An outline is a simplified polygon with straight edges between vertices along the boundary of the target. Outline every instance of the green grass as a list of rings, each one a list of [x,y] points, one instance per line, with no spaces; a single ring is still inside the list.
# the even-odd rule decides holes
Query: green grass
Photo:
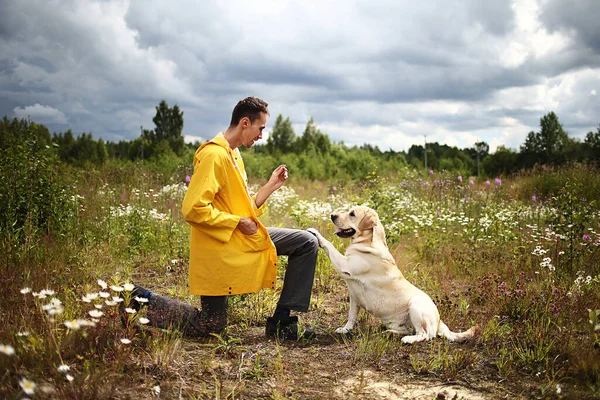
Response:
[[[347,290],[322,251],[319,256],[310,310],[301,322],[316,328],[321,337],[313,343],[277,343],[264,338],[264,324],[277,302],[278,289],[231,297],[228,335],[199,340],[184,339],[177,331],[162,331],[142,325],[143,312],[123,324],[115,306],[105,303],[118,293],[109,287],[135,281],[161,294],[198,304],[187,292],[189,230],[178,212],[185,188],[178,173],[168,177],[135,163],[124,170],[113,166],[87,171],[68,169],[70,199],[47,210],[61,226],[25,225],[17,232],[2,231],[0,270],[5,284],[0,287],[0,344],[7,345],[0,354],[0,398],[19,398],[24,377],[36,383],[35,398],[153,398],[158,387],[163,398],[378,398],[375,382],[389,382],[388,389],[401,391],[414,384],[427,388],[450,381],[486,398],[591,398],[600,397],[600,361],[598,316],[594,314],[600,307],[600,248],[599,215],[587,182],[597,182],[598,171],[581,165],[561,170],[541,170],[503,180],[501,186],[491,182],[460,183],[451,175],[422,176],[407,170],[388,180],[374,175],[364,182],[333,187],[326,182],[290,181],[285,192],[276,193],[262,221],[268,226],[316,227],[342,251],[348,243],[334,236],[328,216],[332,210],[362,203],[377,209],[387,231],[388,243],[400,269],[410,281],[430,294],[451,330],[463,330],[478,322],[484,330],[474,341],[453,345],[442,339],[406,346],[397,337],[380,332],[379,322],[362,311],[355,337],[340,337],[333,332],[345,323],[348,304]],[[83,296],[102,291],[110,294],[84,303]],[[79,319],[94,325],[73,329],[66,326]],[[102,304],[97,321],[88,313]],[[54,294],[39,298],[43,289],[54,290]],[[25,287],[39,294],[19,293]],[[286,264],[282,257],[279,283]],[[97,279],[106,281],[108,288],[102,289]],[[543,201],[531,201],[532,192]]]

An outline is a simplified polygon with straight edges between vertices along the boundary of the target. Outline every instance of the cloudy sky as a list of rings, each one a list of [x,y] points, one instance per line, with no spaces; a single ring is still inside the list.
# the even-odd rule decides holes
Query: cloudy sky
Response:
[[[93,132],[94,137],[114,141],[138,138],[141,126],[153,128],[154,107],[163,99],[184,110],[184,135],[207,139],[227,127],[233,106],[240,99],[253,94],[270,102],[270,128],[278,114],[291,118],[298,135],[312,115],[318,127],[333,139],[350,145],[370,143],[383,149],[406,150],[413,144],[434,141],[463,148],[483,139],[495,150],[500,144],[517,150],[530,130],[539,130],[539,118],[553,110],[571,137],[582,138],[600,125],[600,7],[597,0],[430,0],[418,2],[405,0],[338,0],[304,1],[270,0],[253,1],[235,0],[0,0],[0,116],[26,117],[45,124],[53,131]]]

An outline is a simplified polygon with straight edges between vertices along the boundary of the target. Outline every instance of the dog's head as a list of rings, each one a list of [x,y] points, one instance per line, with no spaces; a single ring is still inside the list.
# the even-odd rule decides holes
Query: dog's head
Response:
[[[385,239],[383,227],[375,210],[364,206],[355,206],[347,212],[341,213],[335,213],[331,214],[332,221],[337,227],[335,234],[342,238],[360,239],[367,240],[371,238],[375,239],[375,236],[385,243]]]

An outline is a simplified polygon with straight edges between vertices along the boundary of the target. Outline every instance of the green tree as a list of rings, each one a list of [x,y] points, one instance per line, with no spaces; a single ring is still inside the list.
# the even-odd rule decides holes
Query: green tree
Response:
[[[492,177],[513,172],[517,169],[517,162],[518,153],[510,149],[503,146],[499,146],[495,153],[487,156],[482,163],[483,169],[487,175]]]
[[[328,136],[322,133],[316,126],[313,117],[311,117],[307,124],[302,136],[299,140],[299,146],[300,150],[304,152],[309,153],[313,152],[323,154],[329,154],[331,150],[331,143]]]
[[[593,160],[600,161],[600,125],[595,133],[591,131],[587,133],[584,143],[587,149],[587,154],[588,152],[587,158]]]
[[[150,145],[155,146],[162,141],[166,141],[174,152],[178,155],[180,155],[184,145],[184,140],[182,135],[183,125],[183,113],[176,104],[173,108],[170,108],[164,99],[156,108],[156,114],[153,120],[155,126],[155,130],[143,130],[143,136],[152,144]]]
[[[480,166],[481,160],[483,160],[489,153],[489,146],[486,142],[482,141],[480,142],[475,143],[474,147],[475,153],[476,151],[477,169],[477,175],[479,178],[480,174]]]
[[[569,140],[568,136],[560,123],[558,118],[554,112],[550,112],[539,120],[541,129],[539,132],[530,132],[521,148],[522,158],[526,166],[530,167],[537,162],[542,164],[553,163],[561,163],[565,161],[563,151]]]
[[[279,113],[271,133],[267,141],[267,148],[270,153],[278,152],[285,154],[291,152],[293,149],[294,143],[296,139],[296,135],[294,131],[289,117],[284,120],[282,115]]]

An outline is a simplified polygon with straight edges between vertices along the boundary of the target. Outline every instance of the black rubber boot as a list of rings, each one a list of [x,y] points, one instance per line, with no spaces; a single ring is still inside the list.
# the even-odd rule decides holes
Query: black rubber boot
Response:
[[[299,338],[308,339],[314,339],[316,336],[315,332],[310,328],[306,328],[303,332],[299,333],[298,328],[298,316],[291,316],[287,318],[268,317],[267,320],[265,333],[268,338],[277,338],[281,340],[298,340]]]

